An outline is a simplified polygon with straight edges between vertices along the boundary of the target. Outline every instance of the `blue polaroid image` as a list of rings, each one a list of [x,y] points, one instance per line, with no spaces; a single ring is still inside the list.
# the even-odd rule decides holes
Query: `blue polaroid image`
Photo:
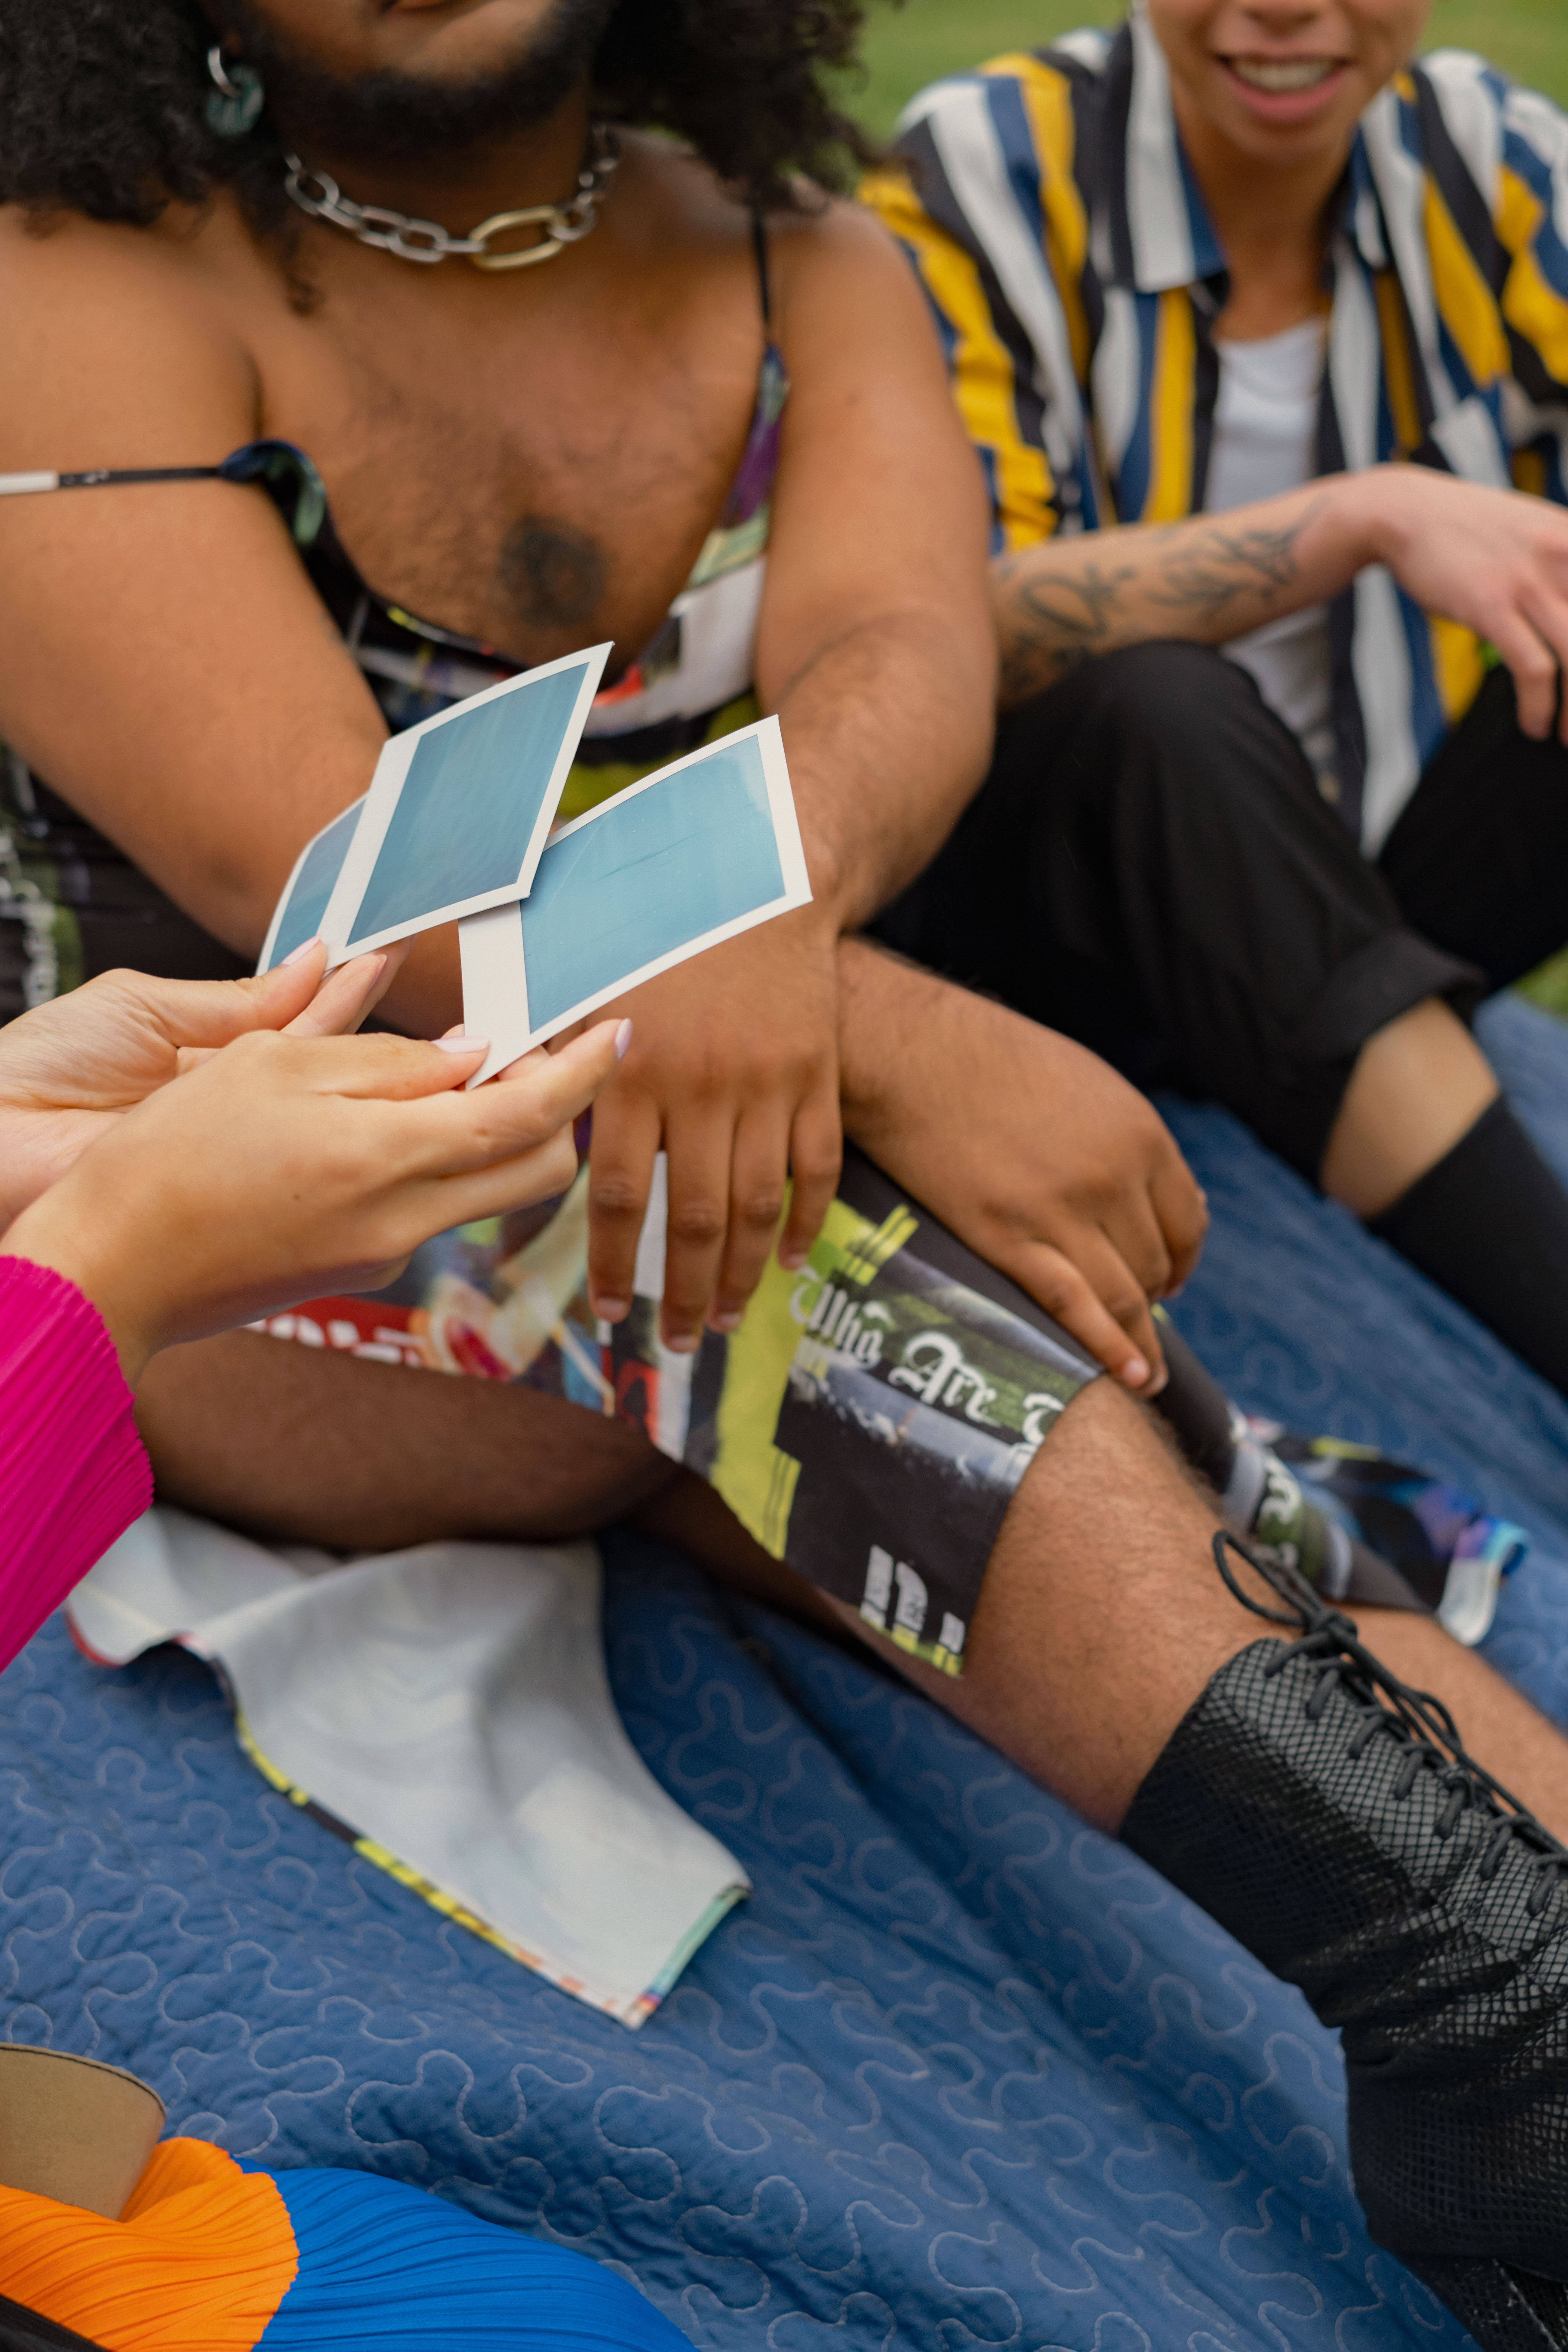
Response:
[[[466,920],[461,929],[465,1026],[492,1039],[492,1051],[476,1082],[620,993],[711,945],[808,901],[811,896],[777,721],[770,718],[727,737],[636,784],[555,835],[543,853],[530,898]]]
[[[530,890],[610,648],[602,646],[532,669],[392,739],[382,752],[360,823],[321,920],[332,962],[521,896]]]
[[[328,904],[353,839],[365,802],[363,795],[309,842],[300,856],[276,907],[257,969],[259,975],[276,967],[295,949],[320,935]]]

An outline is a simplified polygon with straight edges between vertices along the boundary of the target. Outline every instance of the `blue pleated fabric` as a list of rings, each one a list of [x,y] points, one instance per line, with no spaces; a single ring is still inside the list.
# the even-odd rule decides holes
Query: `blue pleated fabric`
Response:
[[[319,2352],[336,2347],[416,2347],[421,2352],[690,2352],[688,2341],[631,2284],[600,2263],[495,2226],[418,2189],[365,2172],[310,2169],[275,2176],[294,2231],[300,2263],[296,2280],[258,2341],[258,2352]]]

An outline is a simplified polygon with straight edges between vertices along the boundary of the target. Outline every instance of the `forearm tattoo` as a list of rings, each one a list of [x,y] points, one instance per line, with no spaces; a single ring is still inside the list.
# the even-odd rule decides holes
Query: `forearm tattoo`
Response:
[[[1318,498],[1286,525],[1238,528],[1201,518],[1141,533],[1140,561],[1111,565],[1092,550],[1110,534],[1056,541],[998,559],[994,565],[994,598],[1002,642],[1002,696],[1008,704],[1044,690],[1083,662],[1119,646],[1173,633],[1223,638],[1242,634],[1267,619],[1279,599],[1300,577],[1297,544],[1326,500]],[[1173,630],[1158,617],[1166,612],[1182,614],[1198,627]]]
[[[1124,589],[1136,577],[1136,566],[1105,567],[1092,558],[1082,560],[1077,542],[1071,569],[1042,570],[1039,548],[1001,559],[996,564],[1003,655],[1002,695],[1006,701],[1038,691],[1118,641]]]

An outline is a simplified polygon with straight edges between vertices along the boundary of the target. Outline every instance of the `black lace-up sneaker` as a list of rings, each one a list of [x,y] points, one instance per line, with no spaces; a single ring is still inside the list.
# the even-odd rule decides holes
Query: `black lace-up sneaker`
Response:
[[[1396,1681],[1279,1556],[1215,1538],[1215,1560],[1235,1594],[1259,1615],[1300,1630],[1297,1641],[1258,1641],[1215,1675],[1145,1779],[1122,1828],[1123,1840],[1230,1929],[1274,1971],[1300,1987],[1321,2020],[1341,2030],[1349,2081],[1349,2137],[1354,2179],[1373,2236],[1424,2278],[1489,2352],[1568,2346],[1568,1853],[1467,1754],[1442,1704]],[[1240,1553],[1288,1604],[1288,1613],[1264,1608],[1238,1585],[1226,1551]]]

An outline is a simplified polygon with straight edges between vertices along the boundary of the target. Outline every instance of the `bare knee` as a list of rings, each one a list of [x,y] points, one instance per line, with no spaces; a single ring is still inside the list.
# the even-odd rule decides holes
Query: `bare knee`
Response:
[[[552,1541],[591,1532],[658,1493],[676,1472],[639,1432],[570,1403],[519,1387],[371,1363],[241,1332],[174,1349],[153,1361],[138,1400],[138,1417],[162,1498],[274,1539],[311,1542],[342,1549],[385,1549],[450,1536]]]

